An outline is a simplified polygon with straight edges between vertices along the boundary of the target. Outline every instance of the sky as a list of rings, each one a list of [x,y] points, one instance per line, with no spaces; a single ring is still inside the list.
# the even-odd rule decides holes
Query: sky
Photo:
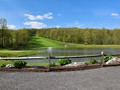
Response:
[[[6,18],[8,28],[12,29],[29,28],[51,28],[55,27],[58,28],[62,27],[69,28],[75,27],[80,28],[106,28],[111,29],[116,28],[120,28],[120,0],[0,0],[0,18]]]

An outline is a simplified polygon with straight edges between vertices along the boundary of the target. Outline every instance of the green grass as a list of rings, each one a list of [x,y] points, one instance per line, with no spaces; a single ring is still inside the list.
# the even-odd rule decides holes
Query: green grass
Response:
[[[29,62],[28,61],[27,66],[49,66],[49,63],[47,62]],[[0,60],[0,68],[4,63],[5,65],[9,64],[13,64],[14,62],[15,61],[6,60],[8,61],[2,60]],[[57,62],[56,64],[58,65]]]
[[[41,48],[53,47],[54,48],[65,48],[72,49],[77,48],[82,49],[86,48],[90,49],[95,48],[120,48],[120,45],[89,45],[79,44],[67,43],[58,41],[45,38],[36,36],[31,36],[30,41],[27,47],[30,47],[28,48],[32,50],[13,50],[1,49],[0,52],[0,56],[7,57],[13,57],[24,56],[28,56],[36,54],[40,54],[40,52],[38,50]],[[66,48],[65,46],[66,44]]]
[[[31,62],[27,63],[27,66],[49,66],[49,63],[47,62]]]
[[[68,48],[79,48],[83,49],[86,48],[90,49],[95,48],[120,48],[120,45],[90,45],[78,44],[72,44],[68,45]]]
[[[57,41],[55,40],[53,40],[41,37],[36,36],[32,36],[30,39],[30,41],[28,45],[28,47],[30,47],[32,49],[45,48],[50,47],[59,48],[63,48],[66,43]]]
[[[65,48],[65,45],[68,46],[66,48],[84,48],[82,49],[87,48],[120,48],[120,45],[89,45],[79,44],[67,43],[58,41],[45,38],[36,36],[32,36],[28,45],[28,47],[30,47],[32,49],[45,48],[49,47],[58,48]]]
[[[13,62],[8,60],[7,61],[3,60],[0,60],[0,68],[1,66],[1,65],[5,64],[5,65],[9,64],[13,64]]]
[[[5,57],[14,57],[27,56],[36,54],[40,54],[41,53],[35,50],[0,50],[0,56]]]

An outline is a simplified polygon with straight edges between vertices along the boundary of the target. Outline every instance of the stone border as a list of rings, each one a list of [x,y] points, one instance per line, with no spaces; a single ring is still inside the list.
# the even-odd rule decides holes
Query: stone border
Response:
[[[41,67],[43,68],[39,67],[40,68],[26,67],[21,69],[9,68],[0,68],[0,71],[12,72],[58,72],[71,71],[77,71],[84,70],[95,69],[100,68],[102,67],[98,64],[90,64],[92,65],[83,66],[85,67],[80,66],[76,67],[65,67],[59,66],[55,67],[51,67],[51,70],[49,71],[49,67],[43,67],[45,68]],[[116,66],[120,66],[120,64],[116,64],[106,65],[104,63],[103,67],[107,67]]]

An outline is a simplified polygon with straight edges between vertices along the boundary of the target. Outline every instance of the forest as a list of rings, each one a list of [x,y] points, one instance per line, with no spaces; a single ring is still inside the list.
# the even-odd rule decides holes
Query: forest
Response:
[[[120,29],[115,29],[111,30],[107,29],[102,28],[104,29],[100,29],[84,28],[86,29],[78,28],[52,28],[48,29],[43,29],[37,30],[36,34],[41,37],[43,37],[51,39],[60,41],[69,43],[82,44],[89,44],[94,45],[92,44],[99,45],[119,45],[120,43]]]
[[[114,30],[104,29],[105,28],[101,29],[85,28],[86,29],[80,28],[45,28],[43,29],[26,29],[12,30],[8,29],[4,30],[0,29],[0,48],[5,48],[10,47],[17,48],[22,47],[26,47],[28,44],[30,40],[30,37],[36,35],[40,37],[44,37],[46,38],[55,40],[68,43],[82,44],[89,45],[120,45],[120,29],[112,29]]]
[[[14,30],[5,29],[4,31],[4,29],[0,29],[0,48],[6,48],[10,47],[15,48],[22,47],[26,46],[29,40],[29,33],[26,29]]]

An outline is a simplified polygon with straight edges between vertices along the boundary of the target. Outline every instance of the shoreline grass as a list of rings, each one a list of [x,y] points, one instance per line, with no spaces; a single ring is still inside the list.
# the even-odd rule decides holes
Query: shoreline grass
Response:
[[[15,57],[28,56],[38,54],[42,53],[36,50],[0,50],[0,57]]]
[[[120,45],[90,45],[78,44],[71,44],[67,47],[69,48],[74,48],[87,49],[85,48],[91,49],[96,48],[94,49],[100,48],[98,49],[103,48],[120,48]],[[74,46],[75,47],[73,47],[73,46]]]

